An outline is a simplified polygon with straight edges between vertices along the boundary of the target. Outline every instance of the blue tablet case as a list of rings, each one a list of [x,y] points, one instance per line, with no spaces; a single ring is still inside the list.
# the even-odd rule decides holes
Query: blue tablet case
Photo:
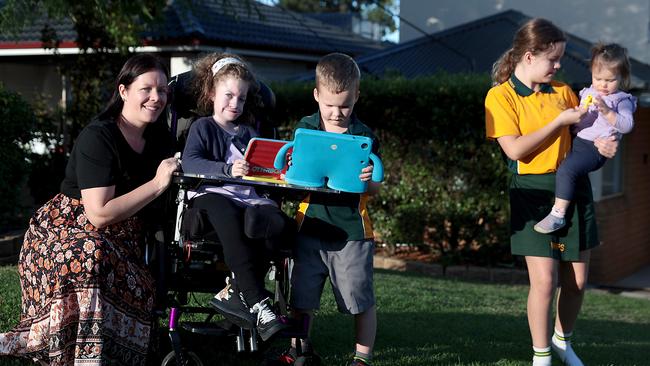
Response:
[[[278,151],[273,166],[278,169],[283,169],[286,164],[286,153],[289,148],[293,148],[291,163],[285,175],[287,183],[309,187],[322,187],[326,185],[332,189],[354,193],[364,193],[367,189],[367,183],[359,179],[362,170],[372,161],[374,166],[372,180],[376,182],[383,181],[383,166],[380,159],[372,151],[372,139],[368,137],[298,128],[295,133],[294,141],[286,144]]]

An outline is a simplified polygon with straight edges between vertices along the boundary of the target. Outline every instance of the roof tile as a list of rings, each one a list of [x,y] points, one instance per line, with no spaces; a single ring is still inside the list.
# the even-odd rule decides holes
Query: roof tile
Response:
[[[287,10],[278,6],[270,6],[252,1],[248,3],[241,1],[219,1],[202,0],[190,2],[171,2],[164,12],[164,21],[154,26],[143,35],[149,44],[164,45],[190,42],[213,46],[226,47],[230,46],[258,48],[297,53],[323,54],[337,51],[356,56],[383,49],[385,45],[319,21],[311,17]],[[43,17],[17,35],[0,35],[0,43],[8,44],[17,42],[16,48],[20,48],[21,44],[41,42],[41,31],[46,23],[53,27],[63,41],[74,41],[77,35],[70,19],[54,20]]]
[[[500,13],[415,39],[380,51],[357,58],[358,65],[366,73],[379,76],[387,72],[397,72],[407,77],[430,75],[439,70],[444,70],[451,73],[490,73],[493,64],[511,45],[513,36],[520,26],[531,18],[517,11],[509,10]],[[591,77],[589,66],[591,43],[583,39],[567,33],[568,40],[565,55],[562,61],[561,74],[566,81],[577,87],[591,84]],[[632,58],[632,71],[637,80],[637,84],[650,81],[650,66]]]

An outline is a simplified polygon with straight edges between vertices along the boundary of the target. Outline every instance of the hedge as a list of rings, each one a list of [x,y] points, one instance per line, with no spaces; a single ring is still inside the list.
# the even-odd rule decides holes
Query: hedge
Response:
[[[21,226],[24,221],[20,198],[22,188],[29,170],[27,146],[32,137],[32,133],[36,120],[30,105],[18,94],[7,90],[0,83],[0,132],[0,178],[0,229],[6,230]]]
[[[361,96],[355,107],[356,114],[377,133],[380,139],[382,159],[385,166],[385,182],[380,193],[369,203],[378,241],[391,250],[402,244],[437,254],[443,264],[466,262],[493,264],[507,260],[507,223],[506,168],[497,145],[485,139],[483,101],[491,82],[485,75],[455,75],[439,74],[427,78],[407,79],[398,77],[387,79],[362,79]],[[0,167],[0,207],[3,221],[15,213],[18,189],[26,174],[25,152],[19,144],[28,141],[35,122],[29,106],[16,95],[0,90],[0,121],[3,127],[0,153],[3,163]],[[284,138],[288,138],[295,124],[301,117],[314,113],[318,109],[313,97],[313,82],[271,83],[278,100],[271,119],[279,123]],[[43,182],[42,177],[32,174],[32,182]],[[45,168],[34,164],[35,172]],[[41,200],[51,192],[43,192]]]
[[[361,120],[372,128],[379,137],[383,162],[385,166],[385,181],[380,193],[370,203],[370,212],[374,222],[378,241],[393,249],[400,245],[414,246],[438,255],[443,264],[467,262],[489,264],[509,260],[507,246],[507,172],[497,145],[485,139],[483,100],[490,86],[489,77],[482,75],[455,75],[440,74],[429,77],[414,79],[362,79],[360,98],[355,107],[355,111]],[[312,96],[313,82],[307,83],[284,83],[271,85],[277,96],[277,105],[273,119],[280,124],[285,137],[301,117],[315,112],[318,107]]]

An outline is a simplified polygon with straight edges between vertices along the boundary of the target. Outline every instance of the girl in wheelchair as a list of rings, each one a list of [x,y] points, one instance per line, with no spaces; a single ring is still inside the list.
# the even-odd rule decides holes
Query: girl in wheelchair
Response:
[[[263,341],[287,326],[271,305],[268,293],[264,286],[264,278],[269,265],[270,256],[276,247],[291,240],[295,229],[293,221],[282,212],[274,200],[258,195],[253,187],[234,185],[210,186],[203,185],[190,194],[192,208],[203,210],[222,244],[225,263],[233,274],[226,279],[226,286],[211,300],[211,304],[221,313],[243,325],[249,323],[255,325]],[[195,66],[193,88],[198,92],[197,107],[202,115],[211,114],[194,121],[190,128],[182,156],[183,171],[188,173],[230,177],[241,177],[247,175],[249,167],[243,156],[249,140],[257,135],[251,110],[257,102],[258,84],[248,65],[238,56],[230,54],[210,54],[199,60]]]

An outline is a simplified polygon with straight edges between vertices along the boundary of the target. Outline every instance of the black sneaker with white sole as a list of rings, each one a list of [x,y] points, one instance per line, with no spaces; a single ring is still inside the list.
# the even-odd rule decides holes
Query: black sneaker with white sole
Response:
[[[255,326],[256,318],[254,314],[252,314],[250,309],[246,304],[236,286],[234,280],[227,276],[226,281],[226,287],[225,287],[211,299],[210,304],[221,314],[227,319],[238,326],[249,330]]]
[[[266,341],[279,331],[288,327],[288,324],[278,315],[273,310],[269,298],[265,298],[265,299],[253,305],[251,309],[252,313],[256,316],[256,326],[259,334],[263,341]]]

